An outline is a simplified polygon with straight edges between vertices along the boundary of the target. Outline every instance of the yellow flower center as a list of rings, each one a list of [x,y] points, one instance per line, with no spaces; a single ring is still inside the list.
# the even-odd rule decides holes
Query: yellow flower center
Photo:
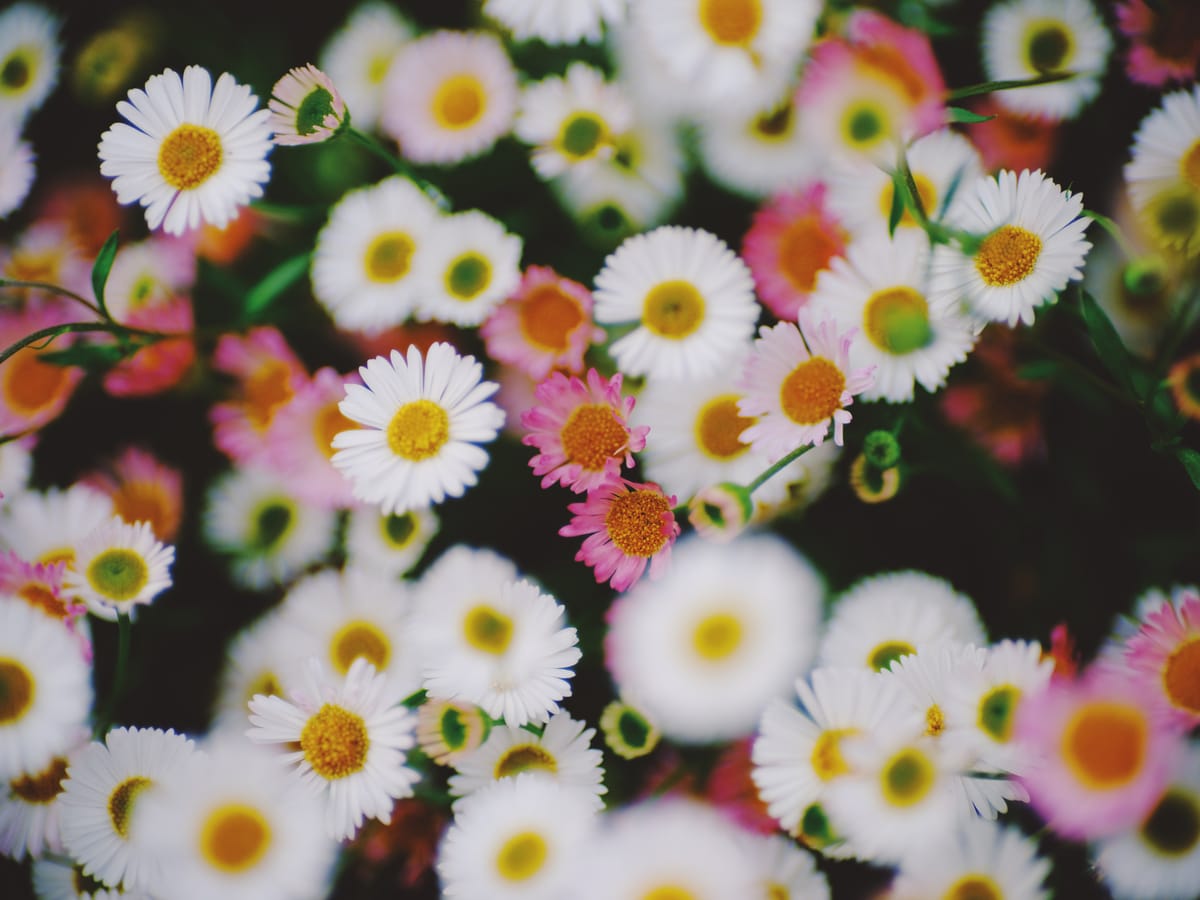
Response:
[[[841,120],[841,128],[843,139],[852,150],[868,150],[888,137],[891,131],[890,121],[887,110],[876,101],[864,99],[847,105]]]
[[[327,458],[331,458],[336,452],[332,445],[333,438],[339,433],[357,428],[358,424],[344,416],[341,412],[337,401],[332,401],[321,408],[316,414],[313,421],[313,437],[318,450]]]
[[[781,142],[792,134],[795,124],[795,119],[793,106],[789,99],[775,109],[762,114],[755,118],[750,129],[752,134],[771,142]]]
[[[190,190],[199,187],[220,169],[223,159],[223,148],[220,136],[211,128],[190,124],[182,124],[175,128],[161,143],[157,158],[158,169],[164,180],[175,190]]]
[[[554,285],[546,284],[533,290],[518,306],[518,318],[521,331],[530,342],[541,348],[559,353],[568,349],[570,336],[586,319],[578,301]]]
[[[270,696],[283,696],[283,690],[279,679],[273,671],[264,670],[248,684],[245,694],[245,699],[247,703],[257,695]]]
[[[395,413],[387,428],[387,439],[390,449],[398,456],[411,462],[417,462],[435,457],[449,440],[449,416],[443,407],[426,398],[406,403]]]
[[[410,270],[412,255],[415,249],[415,242],[404,232],[386,232],[375,237],[367,248],[364,259],[365,271],[368,278],[377,283],[392,283],[405,276]]]
[[[936,737],[942,733],[945,727],[944,713],[937,704],[932,704],[926,711],[926,734],[932,737]]]
[[[650,557],[659,552],[668,540],[664,528],[664,516],[670,512],[665,495],[649,490],[637,490],[629,493],[617,495],[612,501],[605,519],[606,530],[613,543],[627,556]]]
[[[227,873],[239,873],[244,872],[259,863],[270,847],[272,840],[271,828],[266,818],[258,809],[244,804],[231,803],[220,806],[211,812],[204,821],[200,834],[201,851],[205,859],[216,868]]]
[[[433,98],[432,111],[435,120],[441,127],[453,130],[465,129],[476,123],[486,110],[486,92],[483,85],[474,75],[460,74],[449,78],[439,86]]]
[[[601,471],[609,459],[620,455],[628,444],[628,433],[610,406],[606,404],[582,404],[574,409],[559,433],[565,455],[568,461],[579,464],[585,471]]]
[[[326,703],[307,721],[301,732],[300,745],[306,759],[318,775],[328,780],[340,779],[361,771],[365,764],[370,743],[365,722],[362,717],[337,705]]]
[[[864,331],[876,346],[889,353],[903,355],[928,346],[933,337],[929,321],[928,306],[924,297],[912,288],[905,286],[898,286],[876,292],[868,300],[864,309]]]
[[[494,768],[495,779],[513,776],[523,772],[540,771],[555,774],[558,769],[557,762],[553,755],[538,744],[518,744],[506,750],[497,761]]]
[[[75,558],[74,547],[61,547],[52,549],[47,551],[37,558],[36,562],[45,565],[54,565],[61,562],[69,566],[73,565]]]
[[[694,892],[678,885],[663,885],[654,888],[642,895],[641,900],[700,900]]]
[[[811,763],[815,773],[820,780],[827,782],[850,771],[849,766],[841,753],[840,744],[843,739],[856,733],[856,728],[824,730],[818,737],[814,744],[811,756]]]
[[[893,662],[905,656],[915,654],[917,650],[910,644],[903,641],[888,641],[878,645],[868,654],[867,663],[871,668],[882,671],[889,669]]]
[[[913,178],[917,188],[917,193],[921,203],[921,207],[928,215],[932,216],[936,210],[937,196],[937,190],[930,180],[922,174],[914,173]],[[890,218],[892,206],[894,199],[894,183],[889,180],[885,185],[880,197],[880,208],[885,219]],[[916,221],[909,210],[905,208],[898,224],[902,226],[917,226]]]
[[[9,358],[0,370],[0,376],[3,380],[3,392],[8,405],[18,414],[30,416],[50,407],[61,398],[70,385],[69,368],[42,362],[33,350],[25,348]]]
[[[729,613],[714,613],[702,619],[695,627],[692,637],[693,646],[697,654],[706,661],[720,662],[735,654],[742,644],[743,630],[741,619]]]
[[[997,884],[989,877],[984,875],[970,874],[958,879],[943,896],[942,900],[1003,900],[1004,894]]]
[[[1200,140],[1196,140],[1180,159],[1180,169],[1181,175],[1195,190],[1200,190]]]
[[[514,623],[510,617],[487,605],[480,605],[470,609],[463,622],[464,635],[468,643],[477,649],[495,655],[502,654],[508,647],[513,637]]]
[[[28,670],[18,660],[0,658],[0,725],[5,725],[19,720],[31,706],[35,693],[35,683]]]
[[[1173,704],[1190,712],[1200,714],[1200,639],[1193,639],[1181,645],[1170,654],[1163,671],[1163,682],[1166,693]]]
[[[147,584],[149,579],[149,570],[143,558],[135,551],[124,548],[112,548],[97,555],[89,565],[87,571],[89,585],[106,599],[117,602],[128,601],[137,596]]]
[[[330,654],[335,667],[342,674],[347,673],[355,660],[360,657],[364,658],[377,669],[384,669],[390,660],[390,641],[378,626],[366,621],[352,621],[343,626],[335,635],[330,646]]]
[[[831,234],[817,214],[809,214],[797,218],[787,226],[779,241],[778,260],[782,272],[797,290],[807,293],[813,290],[820,272],[828,268],[831,260],[838,254],[837,234]]]
[[[10,792],[29,804],[50,804],[62,791],[62,783],[67,776],[67,758],[56,757],[47,768],[38,774],[22,776],[10,782]]]
[[[1019,226],[1007,225],[998,229],[982,241],[975,258],[975,266],[984,282],[991,287],[1006,287],[1020,282],[1033,272],[1042,250],[1042,241],[1039,236]]]
[[[110,794],[107,805],[107,809],[111,825],[120,838],[128,839],[130,819],[136,799],[141,793],[152,785],[152,780],[141,776],[132,776],[119,783]]]
[[[1074,43],[1071,33],[1058,20],[1046,19],[1032,21],[1026,26],[1024,43],[1029,67],[1034,71],[1040,73],[1049,73],[1063,70],[1073,57]]]
[[[1062,757],[1076,777],[1088,787],[1099,790],[1110,790],[1127,784],[1141,772],[1148,745],[1148,724],[1144,712],[1136,707],[1115,702],[1097,701],[1084,706],[1074,714],[1064,731],[1060,749]]]
[[[992,689],[984,694],[979,703],[978,726],[986,733],[998,742],[1007,742],[1011,736],[1017,706],[1021,696],[1020,690],[1013,685],[1005,684]]]
[[[658,336],[673,339],[681,339],[693,333],[703,322],[705,310],[705,300],[693,284],[682,280],[672,280],[657,284],[648,292],[644,300],[643,321],[646,328]]]
[[[780,390],[780,401],[782,410],[787,417],[798,424],[811,425],[828,420],[842,405],[841,398],[846,386],[845,376],[835,364],[823,357],[812,357],[795,367],[784,380]]]
[[[920,802],[930,793],[935,781],[936,771],[933,764],[925,754],[913,748],[906,748],[895,755],[886,763],[881,772],[883,795],[888,802],[895,806],[908,807]]]
[[[760,0],[701,0],[699,13],[702,26],[712,39],[717,43],[724,46],[748,46],[758,34],[762,21],[763,13]]]
[[[518,882],[527,880],[537,874],[545,864],[549,849],[545,839],[539,834],[530,831],[517,834],[505,841],[498,852],[496,862],[497,870],[502,878],[510,882]]]
[[[740,456],[750,447],[740,440],[740,434],[756,423],[756,418],[740,416],[737,407],[738,395],[729,394],[715,397],[703,406],[696,419],[695,428],[697,444],[706,455],[718,461],[725,461]]]

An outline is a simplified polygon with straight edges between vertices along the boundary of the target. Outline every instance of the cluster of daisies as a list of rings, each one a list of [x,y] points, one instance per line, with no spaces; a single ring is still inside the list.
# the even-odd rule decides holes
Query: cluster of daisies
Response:
[[[320,898],[335,889],[343,861],[408,853],[415,883],[430,864],[444,897],[710,900],[829,897],[828,861],[856,859],[892,875],[889,898],[1045,899],[1055,850],[1027,831],[1032,819],[1080,851],[1115,898],[1189,898],[1200,873],[1200,587],[1147,590],[1085,667],[1063,629],[1050,642],[989,638],[974,602],[934,572],[865,573],[842,592],[774,526],[844,476],[863,502],[886,502],[901,487],[900,422],[920,397],[1010,465],[1037,447],[1035,396],[1009,410],[951,373],[968,359],[1012,383],[1016,337],[1054,305],[1094,295],[1124,354],[1152,362],[1195,284],[1200,243],[1200,36],[1186,3],[1125,1],[1115,8],[1128,78],[1163,94],[1132,136],[1112,218],[1098,216],[1049,174],[1056,134],[1097,99],[1117,42],[1093,0],[995,0],[977,23],[983,89],[950,90],[930,38],[950,0],[903,4],[904,14],[805,0],[481,0],[478,28],[423,31],[388,2],[366,0],[307,63],[282,75],[266,104],[234,75],[187,64],[130,87],[149,33],[126,20],[78,52],[76,86],[115,99],[116,122],[97,137],[101,184],[30,193],[38,171],[25,129],[66,71],[58,16],[30,1],[0,10],[0,218],[26,223],[0,249],[0,854],[30,863],[39,898]],[[189,520],[239,588],[268,597],[267,611],[229,639],[206,734],[118,726],[124,656],[109,696],[93,696],[92,618],[118,622],[122,652],[143,604],[170,604],[175,542]],[[117,399],[203,391],[213,444],[226,466],[185,505],[185,471],[132,443],[64,487],[38,484],[39,433],[92,384]],[[569,496],[558,533],[611,599],[601,617],[501,554],[442,533],[439,507],[476,487],[501,439],[529,449],[510,485]],[[270,217],[271,153],[322,153],[332,148],[388,160],[388,177],[341,191],[289,259],[239,295],[239,321],[197,328],[192,299],[261,237],[295,234]],[[538,209],[486,211],[438,186],[450,166],[477,167],[506,142],[571,227],[565,260],[531,260],[521,228]],[[271,306],[284,293],[361,364],[354,371],[308,362]],[[751,210],[738,235],[684,223],[688,186],[701,177]],[[1200,420],[1200,355],[1162,367],[1179,415]],[[571,707],[576,677],[590,662],[612,692],[594,723]],[[898,424],[857,434],[854,418],[865,404]],[[132,240],[122,207],[141,206],[146,233]],[[550,47],[554,63],[523,68],[516,61]]]

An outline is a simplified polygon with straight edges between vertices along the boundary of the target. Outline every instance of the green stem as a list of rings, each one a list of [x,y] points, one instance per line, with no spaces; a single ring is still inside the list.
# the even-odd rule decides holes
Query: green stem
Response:
[[[449,200],[435,185],[415,174],[409,165],[386,148],[372,136],[349,126],[340,132],[384,161],[397,173],[411,180],[426,193],[442,211],[449,211],[451,207]]]
[[[776,474],[813,448],[814,444],[806,444],[792,451],[773,464],[746,486],[747,491],[751,494]]]
[[[1072,72],[1055,72],[1042,74],[1028,79],[1001,80],[986,82],[955,89],[947,92],[945,98],[947,102],[952,102],[969,97],[1005,90],[1016,89],[1053,83],[1069,79],[1076,75]]]
[[[127,612],[118,612],[117,622],[118,628],[118,642],[116,666],[112,686],[102,715],[97,721],[95,734],[98,739],[107,733],[114,720],[117,706],[124,691],[127,675],[131,641],[131,621]]]
[[[27,335],[0,352],[0,365],[24,347],[26,347],[48,338],[47,343],[57,337],[68,333],[105,332],[120,335],[137,335],[156,340],[173,337],[185,337],[190,335],[153,332],[129,327],[110,321],[82,322],[65,323],[44,328]]]
[[[86,298],[81,295],[61,286],[43,282],[6,279],[0,277],[0,288],[10,287],[42,290],[60,295],[73,300],[82,305],[95,314],[102,316],[111,322],[111,317]]]
[[[901,182],[905,194],[904,205],[909,210],[919,226],[923,229],[934,244],[944,244],[957,243],[964,254],[974,255],[983,237],[958,229],[952,228],[930,219],[924,207],[912,172],[908,164],[906,155],[902,152],[898,165],[898,171],[902,175]]]

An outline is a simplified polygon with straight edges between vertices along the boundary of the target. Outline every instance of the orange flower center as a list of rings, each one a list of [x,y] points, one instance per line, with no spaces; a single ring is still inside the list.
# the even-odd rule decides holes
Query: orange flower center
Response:
[[[726,46],[747,46],[758,34],[762,21],[762,10],[760,0],[701,0],[699,12],[701,23],[705,30],[716,43]]]
[[[1181,158],[1180,169],[1182,177],[1196,190],[1200,190],[1200,140],[1196,140]]]
[[[326,703],[305,723],[300,736],[300,746],[306,759],[318,775],[328,780],[335,780],[354,774],[364,768],[370,743],[365,722],[362,717],[337,705]]]
[[[482,115],[486,107],[486,94],[483,86],[474,75],[460,74],[447,79],[437,90],[433,99],[433,114],[436,121],[440,126],[453,130],[465,129],[475,123]]]
[[[621,454],[628,442],[628,432],[618,419],[611,407],[605,404],[582,404],[574,410],[561,430],[560,435],[565,455],[570,462],[577,463],[587,471],[601,471],[609,459]]]
[[[670,511],[666,497],[659,492],[648,490],[638,490],[616,496],[612,501],[605,519],[606,530],[613,543],[627,556],[650,557],[660,551],[667,542],[667,536],[664,526],[664,518]]]
[[[1102,790],[1113,789],[1127,784],[1139,774],[1147,752],[1148,728],[1144,713],[1135,707],[1114,702],[1098,701],[1085,706],[1076,712],[1064,732],[1061,749],[1064,760],[1079,780],[1090,787]]]
[[[730,394],[711,399],[701,410],[695,422],[696,439],[701,450],[710,457],[723,462],[743,454],[750,446],[741,441],[740,434],[756,423],[756,419],[740,416],[737,407],[738,396]]]
[[[176,190],[188,190],[197,188],[218,171],[223,161],[223,149],[220,136],[211,128],[189,124],[182,124],[174,129],[163,141],[159,149],[157,161],[159,171],[165,181]]]
[[[67,759],[60,757],[53,760],[48,768],[35,775],[21,777],[10,781],[10,789],[13,794],[30,804],[49,804],[62,792],[62,784],[67,774]]]
[[[812,357],[799,365],[785,378],[780,390],[780,401],[783,412],[794,422],[804,425],[813,425],[827,420],[842,406],[841,398],[846,386],[845,376],[837,366],[824,357]]]
[[[584,315],[579,302],[553,284],[546,284],[535,289],[518,305],[518,320],[522,332],[530,342],[544,349],[560,353],[568,349],[570,336],[584,321]]]
[[[780,237],[778,259],[781,270],[796,289],[807,293],[813,290],[820,272],[829,267],[830,261],[839,254],[840,246],[836,235],[824,226],[817,214],[809,214],[792,221]]]
[[[548,772],[552,774],[557,772],[557,762],[553,755],[540,746],[533,744],[521,744],[512,747],[504,752],[495,765],[494,770],[496,779],[516,775],[523,772],[534,771]]]
[[[154,481],[126,481],[112,495],[114,512],[127,523],[148,522],[157,538],[161,540],[170,540],[179,525],[179,511],[161,486]]]
[[[293,394],[291,383],[291,368],[284,363],[276,360],[268,360],[258,367],[243,383],[244,406],[247,417],[251,423],[261,430],[270,423],[277,408],[290,400]]]
[[[975,257],[975,266],[985,283],[993,287],[1006,287],[1022,281],[1034,270],[1042,249],[1042,241],[1039,236],[1019,226],[1005,225],[983,240]]]
[[[1168,658],[1163,673],[1164,686],[1167,694],[1173,704],[1196,714],[1200,714],[1200,639],[1193,639],[1178,647]]]
[[[217,869],[231,873],[243,872],[257,864],[265,854],[271,843],[271,829],[265,817],[259,810],[249,806],[235,803],[223,805],[215,810],[207,817],[201,830],[201,846],[204,857]]]
[[[358,428],[357,424],[342,414],[336,401],[323,406],[314,418],[313,429],[314,439],[319,449],[326,458],[331,458],[336,452],[332,445],[333,438],[339,433]]]
[[[449,440],[449,416],[443,408],[430,400],[421,399],[403,404],[393,417],[387,428],[387,440],[390,448],[398,456],[411,462],[418,462],[435,456]]]
[[[45,585],[34,582],[28,582],[17,589],[16,594],[31,605],[58,619],[67,619],[69,611],[66,602],[58,597]]]
[[[8,359],[3,369],[3,388],[6,401],[15,412],[27,416],[35,414],[54,405],[69,388],[70,380],[67,368],[42,362],[36,353],[26,348]]]

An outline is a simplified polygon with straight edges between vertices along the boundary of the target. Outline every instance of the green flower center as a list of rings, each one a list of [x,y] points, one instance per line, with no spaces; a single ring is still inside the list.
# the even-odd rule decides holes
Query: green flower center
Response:
[[[138,553],[124,548],[113,548],[98,555],[90,564],[87,571],[88,580],[92,588],[105,597],[114,601],[127,601],[136,596],[147,584],[149,572],[146,563]]]
[[[295,123],[297,133],[303,136],[311,134],[324,126],[324,121],[326,117],[333,114],[333,99],[331,94],[325,87],[316,87],[305,96],[296,110]]]

